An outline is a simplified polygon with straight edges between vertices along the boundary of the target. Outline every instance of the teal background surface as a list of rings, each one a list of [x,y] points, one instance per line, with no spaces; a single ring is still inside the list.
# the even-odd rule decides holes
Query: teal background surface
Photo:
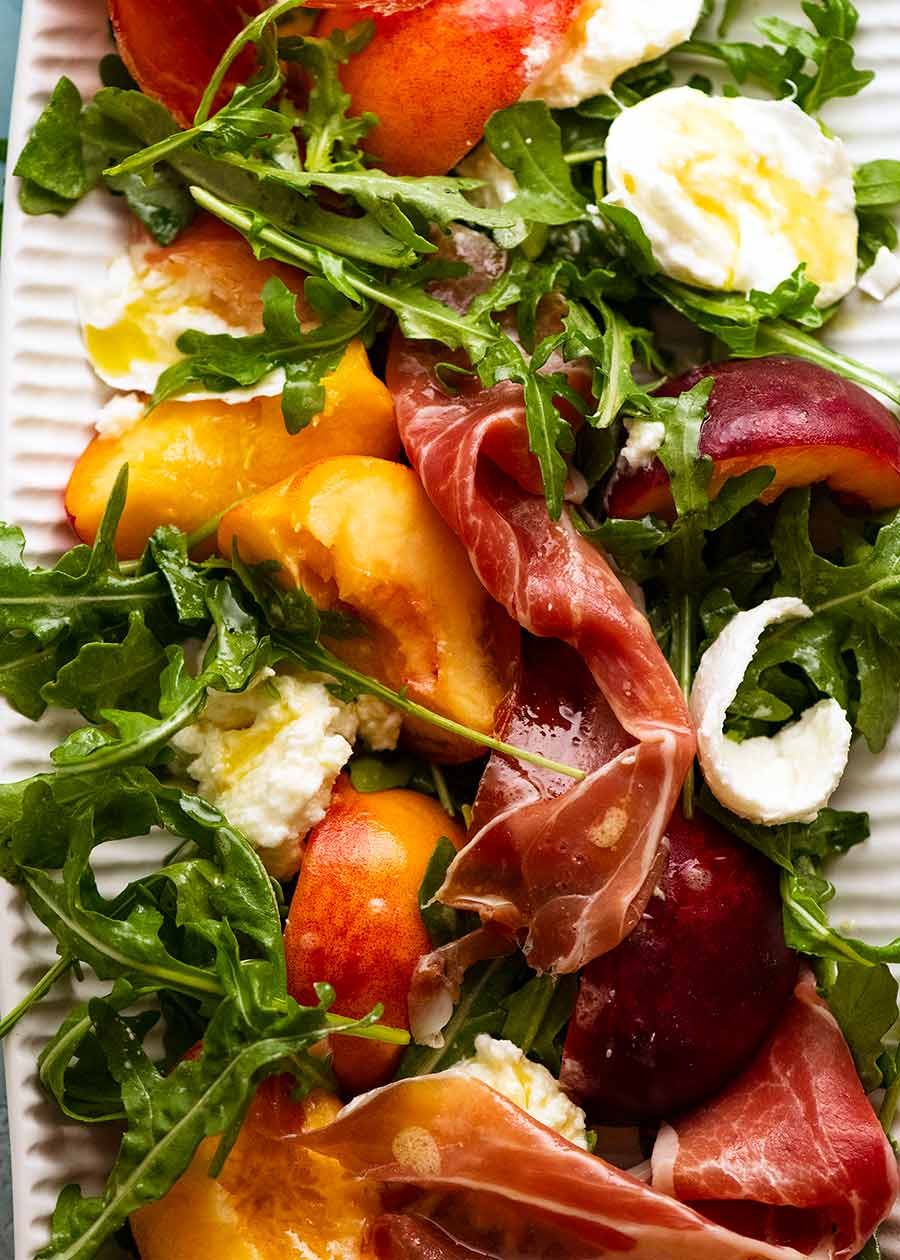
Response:
[[[20,12],[20,0],[0,0],[0,137],[8,134],[9,111],[12,91]],[[13,1249],[12,1209],[6,1096],[0,1067],[0,1256],[7,1260],[12,1260]]]

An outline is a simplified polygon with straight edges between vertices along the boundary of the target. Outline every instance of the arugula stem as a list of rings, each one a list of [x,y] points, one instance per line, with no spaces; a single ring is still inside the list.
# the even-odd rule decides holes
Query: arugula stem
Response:
[[[375,1041],[384,1044],[404,1047],[409,1045],[411,1039],[408,1031],[385,1025],[377,1024],[366,1026],[358,1026],[357,1022],[337,1015],[329,1014],[325,1017],[331,1031],[356,1038]]]
[[[686,701],[689,701],[693,678],[694,636],[694,598],[689,592],[682,592],[678,599],[673,620],[673,655],[676,676]],[[682,791],[682,809],[686,818],[691,819],[693,814],[695,779],[693,762],[687,772]]]
[[[207,121],[213,105],[221,89],[228,71],[246,45],[257,40],[266,27],[291,11],[305,4],[306,0],[281,0],[250,21],[232,40],[221,59],[206,87],[195,115],[194,126],[198,127]]]
[[[828,347],[824,343],[795,327],[781,321],[760,324],[756,356],[780,351],[796,355],[834,371],[840,375],[884,396],[896,405],[900,405],[900,382]]]
[[[16,1007],[0,1020],[0,1042],[10,1033],[30,1008],[46,996],[60,978],[69,971],[76,960],[70,956],[59,958]]]
[[[457,811],[449,791],[444,773],[438,765],[430,763],[430,773],[440,804],[451,819],[455,817]]]
[[[361,691],[377,696],[401,711],[473,743],[512,758],[579,781],[586,779],[586,773],[574,767],[549,759],[525,749],[508,744],[491,736],[467,727],[420,705],[372,678],[348,667],[330,652],[318,646],[299,646],[279,637],[278,644],[303,664],[349,682]]]
[[[573,150],[563,154],[564,160],[571,165],[583,164],[601,159],[605,153],[605,147],[599,146],[582,150]]]
[[[885,1133],[890,1137],[900,1101],[900,1073],[885,1093],[879,1113],[879,1119]]]

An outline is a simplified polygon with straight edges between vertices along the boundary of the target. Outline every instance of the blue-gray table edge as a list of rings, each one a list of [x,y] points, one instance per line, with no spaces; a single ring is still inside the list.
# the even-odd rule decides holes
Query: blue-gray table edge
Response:
[[[0,0],[0,137],[8,134],[9,115],[14,73],[15,56],[17,48],[21,0]],[[14,1254],[13,1223],[7,1102],[3,1078],[2,1059],[0,1059],[0,1257],[4,1260],[11,1260]]]

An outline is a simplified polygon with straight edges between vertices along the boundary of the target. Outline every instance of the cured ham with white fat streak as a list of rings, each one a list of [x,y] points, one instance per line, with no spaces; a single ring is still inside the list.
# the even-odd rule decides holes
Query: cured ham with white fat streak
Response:
[[[454,1260],[471,1255],[509,1260],[583,1260],[621,1256],[626,1260],[800,1260],[812,1251],[755,1240],[708,1217],[562,1138],[481,1082],[449,1073],[405,1080],[368,1094],[346,1108],[332,1124],[303,1137],[305,1145],[337,1160],[359,1176],[427,1191],[420,1200],[407,1200],[402,1213],[389,1214],[378,1222],[379,1255],[392,1258],[426,1255],[431,1260]],[[887,1208],[893,1185],[880,1146],[876,1166],[867,1163],[863,1186],[876,1192],[864,1218],[874,1225]],[[826,1239],[816,1254],[818,1260],[844,1258]],[[803,1170],[804,1149],[792,1151],[787,1166]],[[872,1114],[864,1134],[877,1124]]]
[[[683,697],[648,624],[603,556],[579,535],[565,511],[560,521],[551,521],[543,498],[534,493],[533,472],[523,488],[521,470],[534,462],[527,460],[523,395],[520,386],[505,383],[486,391],[470,384],[451,397],[441,386],[434,371],[447,356],[440,349],[395,339],[387,372],[407,453],[433,503],[466,546],[474,570],[489,593],[532,635],[565,641],[579,654],[632,745],[558,796],[515,803],[488,821],[453,862],[438,899],[523,937],[530,964],[539,970],[570,973],[616,945],[631,931],[643,909],[657,875],[660,840],[694,753],[694,736]]]
[[[893,1205],[898,1189],[897,1162],[859,1081],[848,1047],[833,1016],[817,993],[813,975],[807,969],[800,978],[792,1000],[776,1030],[746,1070],[720,1095],[660,1132],[652,1157],[653,1185],[725,1223],[776,1243],[790,1243],[803,1251],[842,1260],[854,1258]]]

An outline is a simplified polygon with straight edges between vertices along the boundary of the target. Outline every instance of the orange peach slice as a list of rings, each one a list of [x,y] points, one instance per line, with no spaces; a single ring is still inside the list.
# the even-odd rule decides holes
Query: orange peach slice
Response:
[[[391,394],[371,371],[365,349],[356,341],[349,346],[335,371],[325,378],[325,408],[308,426],[293,436],[286,431],[279,397],[263,397],[232,405],[220,400],[165,403],[117,437],[95,437],[77,461],[66,491],[65,504],[75,532],[84,541],[92,543],[115,479],[124,462],[130,466],[128,499],[116,537],[117,553],[124,558],[138,557],[154,528],[167,523],[191,532],[239,500],[324,457],[348,454],[366,454],[390,460],[400,449]]]
[[[465,835],[436,802],[417,792],[398,789],[364,794],[356,792],[344,776],[339,781],[326,817],[310,833],[284,936],[289,990],[303,1005],[315,1002],[314,983],[325,980],[335,987],[335,1013],[360,1018],[380,1003],[384,1006],[383,1022],[393,1027],[408,1028],[407,1000],[413,970],[430,945],[418,907],[418,891],[438,839],[447,835],[459,849]],[[399,1048],[337,1036],[332,1038],[333,1066],[340,1085],[353,1094],[383,1083],[392,1075],[403,1052]]]
[[[131,1226],[142,1260],[196,1260],[204,1255],[217,1260],[297,1260],[297,1256],[340,1256],[350,1260],[364,1260],[372,1255],[365,1241],[368,1224],[378,1212],[381,1197],[374,1184],[355,1180],[335,1160],[305,1150],[295,1135],[329,1125],[341,1107],[337,1098],[319,1091],[297,1105],[289,1101],[289,1084],[277,1078],[262,1084],[236,1143],[217,1179],[209,1178],[207,1170],[216,1145],[214,1138],[203,1143],[188,1170],[162,1199],[132,1214]]]
[[[326,460],[247,500],[225,515],[218,531],[219,550],[227,557],[235,544],[245,562],[278,561],[284,586],[302,586],[321,608],[348,611],[364,623],[366,636],[340,640],[329,645],[344,661],[442,714],[483,734],[492,731],[494,710],[506,691],[508,670],[517,655],[518,631],[479,585],[463,548],[435,510],[412,469],[380,459],[352,456]],[[477,754],[472,744],[424,723],[406,721],[407,736],[417,749],[439,761],[465,760]]]

